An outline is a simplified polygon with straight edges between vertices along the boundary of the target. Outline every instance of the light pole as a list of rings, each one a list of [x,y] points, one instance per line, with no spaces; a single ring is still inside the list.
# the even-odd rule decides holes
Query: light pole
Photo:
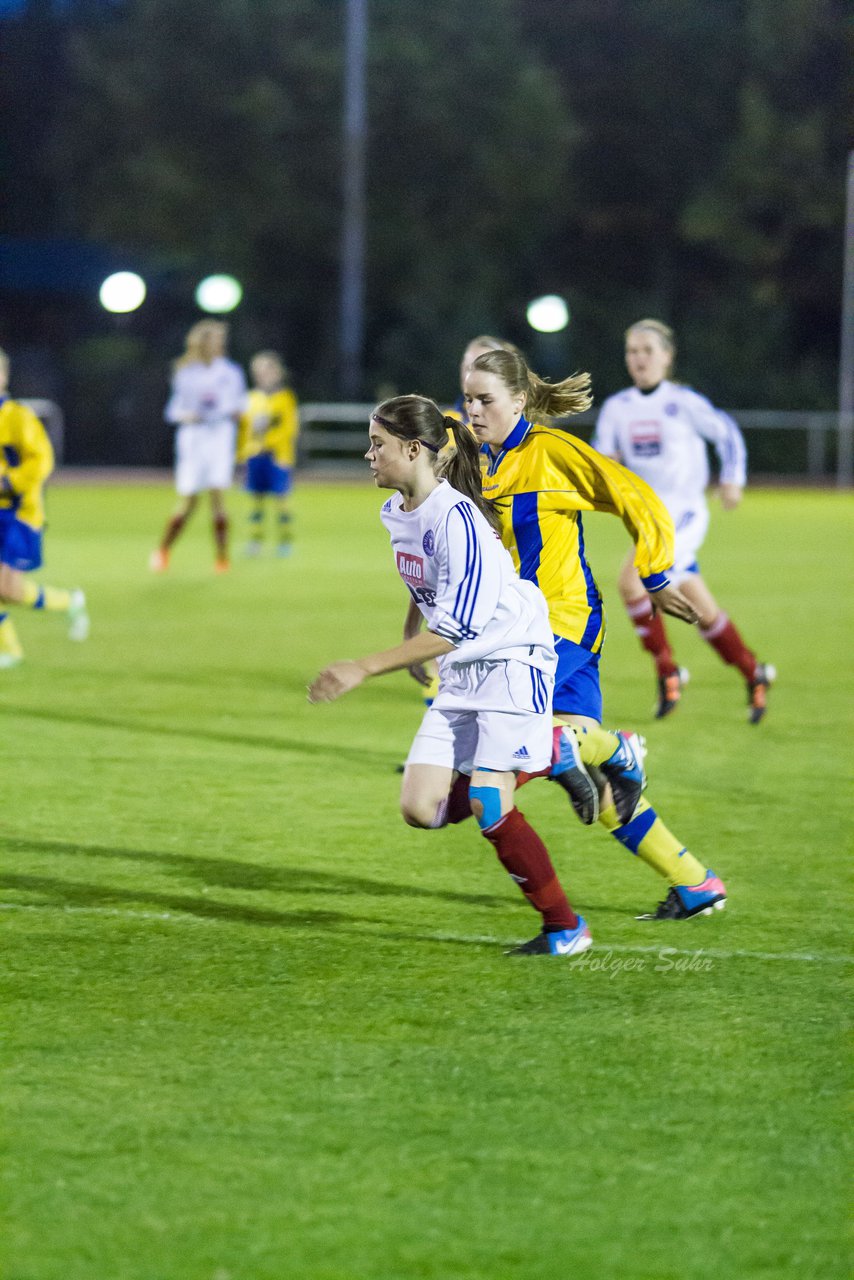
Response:
[[[854,150],[848,155],[845,228],[843,292],[842,299],[841,342],[839,377],[839,423],[838,438],[837,483],[841,486],[850,486],[854,480]]]
[[[341,269],[339,337],[340,391],[343,396],[351,398],[362,395],[362,360],[364,336],[365,183],[366,107],[367,0],[346,0],[343,174],[343,215],[341,245]]]

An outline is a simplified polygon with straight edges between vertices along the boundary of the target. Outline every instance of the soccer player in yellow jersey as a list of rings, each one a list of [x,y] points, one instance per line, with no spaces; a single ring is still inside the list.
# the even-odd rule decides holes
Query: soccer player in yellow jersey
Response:
[[[65,613],[69,619],[69,637],[74,640],[85,640],[89,632],[89,621],[83,592],[38,585],[26,579],[25,575],[41,566],[44,519],[43,486],[54,467],[53,449],[43,425],[28,407],[7,397],[10,366],[7,354],[0,349],[0,670],[16,666],[23,659],[23,650],[6,608],[9,604]]]
[[[238,460],[247,463],[246,488],[253,498],[250,514],[250,537],[246,550],[249,555],[257,555],[262,549],[265,497],[270,496],[276,498],[278,534],[277,545],[279,555],[289,555],[292,545],[292,515],[290,509],[290,497],[299,426],[298,407],[295,393],[287,384],[287,371],[279,354],[274,351],[262,351],[254,356],[250,365],[253,386],[248,395],[247,406],[239,421]]]
[[[621,465],[604,457],[569,432],[549,425],[550,419],[581,411],[590,405],[589,375],[581,374],[552,385],[538,378],[517,351],[493,350],[476,357],[464,378],[465,401],[471,427],[483,448],[483,493],[498,506],[503,539],[521,576],[537,583],[547,598],[559,661],[554,697],[555,718],[572,732],[559,732],[560,756],[551,774],[566,787],[583,821],[599,821],[616,839],[669,881],[668,898],[642,919],[684,919],[725,905],[725,885],[673,836],[641,793],[645,785],[642,744],[637,735],[604,731],[598,666],[606,627],[602,599],[586,558],[581,512],[600,511],[620,517],[635,543],[635,561],[640,579],[657,608],[693,624],[698,618],[691,603],[667,578],[674,554],[674,528],[666,508],[649,486]]]

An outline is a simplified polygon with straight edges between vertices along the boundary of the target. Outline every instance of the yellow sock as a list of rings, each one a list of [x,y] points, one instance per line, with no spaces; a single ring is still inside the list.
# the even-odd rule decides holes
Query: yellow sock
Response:
[[[23,650],[18,638],[16,630],[10,618],[6,616],[0,623],[0,654],[8,655],[8,657],[19,658],[23,656]]]
[[[582,761],[587,765],[599,766],[607,761],[614,753],[620,745],[620,739],[616,733],[597,727],[570,725],[576,737]]]
[[[617,840],[673,885],[698,885],[706,879],[706,868],[673,836],[646,799],[642,797],[630,821],[621,825],[614,805],[600,812],[599,821]]]
[[[45,586],[41,586],[29,580],[25,580],[22,589],[22,603],[31,607],[51,611],[68,612],[71,595],[70,590]]]

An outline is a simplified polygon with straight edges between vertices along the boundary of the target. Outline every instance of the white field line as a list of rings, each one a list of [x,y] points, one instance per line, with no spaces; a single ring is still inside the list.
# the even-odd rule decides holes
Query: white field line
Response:
[[[728,950],[702,947],[694,948],[676,948],[663,941],[654,945],[638,945],[614,943],[604,943],[594,948],[593,956],[604,956],[609,953],[639,955],[701,957],[713,960],[745,959],[763,961],[843,965],[854,963],[854,958],[814,953],[786,952],[779,953],[734,949]],[[108,907],[84,907],[0,902],[0,911],[40,912],[54,914],[106,916],[116,918],[174,922],[183,924],[216,925],[223,922],[215,916],[197,916],[191,913],[182,913],[127,910]],[[452,942],[504,946],[513,946],[513,940],[486,935],[464,935],[447,933],[413,934],[413,941]]]

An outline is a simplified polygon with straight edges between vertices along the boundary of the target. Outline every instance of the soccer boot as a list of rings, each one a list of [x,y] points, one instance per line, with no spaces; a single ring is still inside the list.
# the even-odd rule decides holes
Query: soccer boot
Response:
[[[706,879],[698,886],[675,886],[671,887],[665,900],[659,904],[655,911],[637,916],[637,920],[664,920],[668,919],[683,920],[700,914],[711,915],[714,910],[723,910],[726,902],[726,890],[722,881],[709,870]]]
[[[86,598],[82,590],[74,590],[71,594],[68,608],[69,628],[68,635],[71,640],[81,642],[88,638],[90,630],[90,620],[86,605]]]
[[[149,568],[151,572],[158,573],[166,572],[169,566],[170,556],[169,551],[162,548],[157,548],[151,554],[149,558]]]
[[[599,766],[601,773],[610,786],[615,807],[621,824],[628,822],[634,814],[643,791],[648,784],[644,766],[644,759],[647,753],[645,739],[638,734],[618,731],[616,736],[621,740],[618,748],[608,760]]]
[[[0,651],[0,670],[10,669],[20,664],[23,660],[23,654],[6,651]]]
[[[558,783],[567,793],[573,808],[584,825],[591,825],[599,819],[599,798],[597,788],[581,758],[575,734],[570,726],[555,725],[553,729],[553,748],[550,778]]]
[[[680,667],[666,676],[660,677],[658,683],[659,691],[658,702],[654,710],[655,718],[664,718],[675,710],[681,698],[682,687],[687,684],[690,678],[688,670]]]
[[[227,556],[218,556],[215,561],[214,566],[214,572],[219,575],[221,575],[229,572],[231,567],[230,561]]]
[[[577,926],[573,929],[567,929],[551,932],[544,930],[529,941],[509,950],[504,954],[511,956],[549,955],[572,958],[586,951],[593,944],[589,928],[584,918],[579,916]]]
[[[752,680],[748,682],[747,690],[748,694],[748,719],[750,724],[758,724],[764,716],[767,709],[767,694],[770,686],[776,678],[776,669],[771,663],[758,663]]]

